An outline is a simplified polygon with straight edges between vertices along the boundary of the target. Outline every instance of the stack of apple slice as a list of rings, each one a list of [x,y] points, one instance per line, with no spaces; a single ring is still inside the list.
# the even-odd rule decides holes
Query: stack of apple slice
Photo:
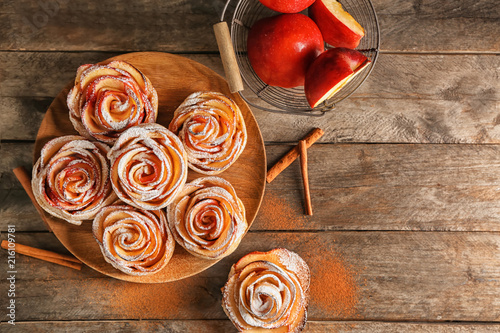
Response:
[[[335,0],[270,0],[258,0],[264,5],[275,11],[284,13],[276,16],[263,18],[255,23],[250,30],[247,41],[248,58],[256,74],[268,85],[286,88],[303,86],[308,103],[313,108],[330,98],[358,74],[369,65],[370,61],[365,55],[355,50],[364,36],[364,28]],[[298,13],[307,8],[309,17]],[[324,41],[332,47],[325,50]]]

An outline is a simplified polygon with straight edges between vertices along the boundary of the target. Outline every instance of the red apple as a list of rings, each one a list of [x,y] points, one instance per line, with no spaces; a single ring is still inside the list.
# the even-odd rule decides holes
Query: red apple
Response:
[[[371,62],[365,55],[358,51],[345,48],[333,48],[324,52],[316,58],[309,68],[306,75],[304,87],[306,98],[311,107],[314,108],[325,100],[331,97],[366,67]]]
[[[264,18],[255,23],[249,31],[247,43],[248,58],[256,74],[268,85],[290,88],[303,85],[307,69],[312,61],[324,50],[324,44],[321,33],[315,23],[308,17],[302,14],[281,14],[276,16]]]
[[[325,42],[335,47],[344,47],[353,49],[357,47],[361,39],[364,35],[364,29],[348,12],[343,9],[341,4],[335,0],[316,0],[309,8],[308,13],[311,18],[315,21],[322,33]]]
[[[305,9],[311,5],[315,0],[259,0],[263,5],[275,11],[283,13],[297,13]]]

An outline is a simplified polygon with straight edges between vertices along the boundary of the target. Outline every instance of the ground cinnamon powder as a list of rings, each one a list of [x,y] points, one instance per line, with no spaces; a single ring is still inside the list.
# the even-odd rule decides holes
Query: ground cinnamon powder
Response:
[[[89,302],[100,306],[105,304],[101,311],[102,318],[117,319],[127,318],[136,319],[186,319],[193,318],[185,316],[194,316],[194,318],[215,317],[222,317],[223,313],[220,303],[219,295],[208,292],[209,280],[201,278],[192,277],[168,283],[148,284],[126,282],[115,279],[90,279],[85,281],[81,288],[85,289],[86,294],[85,298]]]
[[[309,218],[304,213],[300,202],[292,203],[279,196],[281,192],[271,191],[273,190],[267,190],[258,215],[256,223],[267,230],[279,230],[302,229],[307,229],[309,224]]]
[[[293,244],[293,248],[305,248],[304,252],[299,253],[308,264],[311,271],[311,279],[309,313],[312,318],[352,319],[357,317],[357,306],[359,299],[360,289],[358,272],[359,268],[348,262],[339,250],[340,246],[335,246],[335,240],[329,240],[329,244],[318,242],[318,238],[313,234],[307,245]],[[300,200],[293,202],[280,196],[281,192],[267,190],[258,217],[258,223],[268,230],[293,230],[314,229],[314,216],[310,217],[305,215]],[[291,236],[289,240],[290,244],[294,243]],[[292,195],[291,200],[300,196]]]
[[[87,286],[86,299],[95,304],[106,304],[103,315],[107,318],[128,318],[132,315],[139,319],[159,318],[184,319],[186,315],[213,318],[224,317],[220,305],[220,295],[217,290],[207,293],[214,284],[205,278],[194,277],[164,284],[137,284],[111,279],[99,279]],[[315,232],[297,233],[287,233],[287,244],[279,245],[295,251],[306,261],[310,268],[311,274],[310,297],[308,314],[310,320],[327,318],[343,320],[348,319],[359,319],[357,306],[359,302],[361,287],[360,283],[359,268],[351,257],[345,256],[341,252],[343,247],[332,239],[319,238]],[[297,204],[279,196],[279,192],[267,191],[256,223],[269,230],[290,230],[311,229],[310,225],[312,217],[305,217],[299,198]],[[283,242],[283,234],[276,233],[276,242]],[[222,285],[225,281],[220,280],[216,286]]]
[[[324,314],[330,318],[347,319],[356,317],[358,300],[359,300],[359,288],[357,280],[357,274],[353,267],[344,261],[341,255],[335,252],[326,252],[324,256],[318,255],[320,258],[312,261],[310,265],[311,273],[311,285],[310,289],[311,303],[311,308],[316,308],[319,314]]]

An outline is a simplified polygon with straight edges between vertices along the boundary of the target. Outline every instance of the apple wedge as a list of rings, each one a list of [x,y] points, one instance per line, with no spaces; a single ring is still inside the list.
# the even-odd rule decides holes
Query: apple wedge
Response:
[[[365,55],[358,51],[346,48],[333,48],[324,52],[313,61],[306,73],[304,89],[308,103],[313,108],[332,96],[336,93],[366,67],[371,61]]]
[[[348,12],[344,10],[341,4],[335,0],[316,0],[309,8],[308,14],[318,26],[323,36],[324,41],[334,47],[344,47],[353,49],[358,46],[365,33],[363,28]]]

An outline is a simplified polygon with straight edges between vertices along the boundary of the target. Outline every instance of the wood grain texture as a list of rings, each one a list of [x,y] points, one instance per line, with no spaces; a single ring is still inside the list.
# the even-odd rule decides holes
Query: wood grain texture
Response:
[[[0,43],[0,50],[51,50],[84,51],[90,50],[113,51],[144,51],[149,50],[187,52],[216,52],[217,48],[211,25],[219,21],[225,0],[209,1],[174,1],[144,0],[131,3],[116,3],[110,0],[95,2],[60,0],[45,0],[37,2],[8,0],[2,2],[0,9],[0,30],[5,32]],[[451,2],[444,5],[438,1],[404,0],[391,1],[387,0],[374,0],[373,4],[378,15],[382,39],[382,51],[430,52],[435,51],[498,52],[500,45],[497,37],[500,33],[498,22],[500,11],[495,0],[464,0],[459,3]]]
[[[159,52],[140,52],[121,55],[108,59],[105,63],[115,60],[127,61],[141,71],[152,83],[158,93],[158,116],[155,122],[167,127],[173,116],[175,109],[192,93],[200,91],[216,91],[231,97],[239,107],[244,120],[248,138],[244,151],[230,168],[220,176],[231,183],[244,205],[248,227],[252,225],[259,208],[264,193],[266,168],[266,158],[264,144],[259,128],[251,111],[239,95],[231,94],[225,80],[207,67],[183,57]],[[109,276],[127,281],[146,283],[161,283],[181,279],[198,273],[214,264],[219,260],[204,259],[190,254],[180,246],[176,246],[172,257],[165,268],[153,275],[137,276],[126,274],[112,267],[106,262],[92,233],[91,222],[78,226],[45,214],[47,224],[61,242],[79,259],[87,265]],[[46,113],[38,131],[34,149],[34,161],[39,158],[42,147],[53,138],[77,133],[69,119],[66,101],[69,87],[65,87],[56,97]],[[189,170],[187,182],[204,175]]]
[[[309,219],[302,214],[303,205],[299,164],[295,162],[268,185],[262,207],[254,228],[268,230],[380,230],[499,231],[500,219],[498,168],[499,145],[418,145],[318,144],[308,149],[310,186],[315,216]],[[268,165],[272,165],[292,146],[268,145],[266,149],[268,156]]]
[[[184,320],[152,320],[130,321],[123,320],[121,321],[72,321],[66,322],[62,321],[32,322],[17,322],[15,327],[1,322],[2,332],[9,333],[30,332],[66,332],[70,330],[75,333],[125,332],[164,332],[171,333],[202,332],[235,333],[235,328],[229,320],[198,320],[194,321]],[[490,323],[416,323],[386,322],[370,322],[354,321],[350,322],[336,321],[308,321],[303,333],[390,333],[412,332],[419,333],[496,333],[500,328],[500,324]]]
[[[316,215],[310,219],[303,214],[303,194],[298,160],[267,187],[259,214],[237,251],[199,275],[171,283],[144,285],[113,279],[85,266],[80,272],[19,255],[16,259],[16,327],[0,322],[0,332],[152,332],[235,332],[234,327],[222,311],[220,289],[225,282],[231,265],[247,252],[283,246],[302,255],[312,270],[312,295],[306,332],[419,332],[500,332],[500,186],[499,182],[500,131],[500,38],[500,7],[497,0],[432,1],[428,0],[372,0],[381,27],[381,52],[373,73],[357,92],[322,118],[301,117],[269,113],[252,107],[265,141],[269,167],[314,126],[325,130],[325,136],[308,151],[311,192]],[[22,165],[31,169],[33,144],[45,113],[55,96],[73,79],[78,65],[96,62],[131,51],[162,51],[182,54],[225,76],[211,26],[218,21],[226,0],[140,0],[135,2],[64,0],[4,0],[0,6],[0,239],[5,239],[7,224],[16,225],[16,238],[20,243],[65,254],[69,253],[56,237],[48,232],[10,169]],[[346,266],[357,286],[357,298],[350,299],[351,312],[338,306],[345,301],[337,292],[322,292],[329,261]],[[0,270],[0,300],[7,300],[7,270]],[[244,95],[259,106],[264,104],[247,90]],[[6,251],[0,251],[0,262],[7,262]]]
[[[373,72],[353,96],[339,104],[336,109],[319,118],[277,114],[263,111],[255,107],[251,108],[261,128],[264,140],[270,142],[285,142],[296,141],[303,137],[311,127],[320,127],[326,131],[320,142],[462,143],[500,143],[500,102],[498,69],[500,65],[500,57],[492,55],[435,55],[381,54]],[[108,53],[85,52],[81,53],[47,52],[43,53],[23,52],[0,52],[0,110],[0,140],[34,140],[43,115],[51,101],[74,77],[77,67],[82,64],[101,61],[109,57]],[[218,55],[184,55],[189,58],[205,65],[219,74],[224,75],[221,61]],[[251,102],[263,106],[265,105],[246,89],[245,94]]]
[[[243,240],[236,252],[202,273],[186,279],[164,284],[137,284],[109,278],[87,267],[77,271],[18,255],[16,263],[17,273],[16,288],[19,292],[16,302],[16,320],[22,321],[80,320],[169,319],[227,319],[220,305],[221,297],[220,289],[226,281],[230,266],[243,255],[255,250],[266,251],[276,247],[285,247],[301,255],[310,267],[312,276],[309,320],[432,321],[436,322],[457,321],[499,322],[500,310],[498,295],[500,291],[500,235],[494,233],[365,232],[306,232],[296,233],[250,232]],[[350,271],[358,289],[353,311],[345,313],[335,305],[328,307],[324,300],[337,298],[336,292],[321,291],[332,282],[324,280],[325,266],[332,262],[340,263]],[[67,252],[52,234],[45,233],[18,233],[18,241],[23,244],[62,253]],[[1,280],[6,280],[6,270],[1,270],[0,275]],[[6,251],[0,251],[0,260],[6,260]]]
[[[381,50],[386,51],[399,50],[413,52],[430,52],[435,51],[442,52],[473,51],[480,52],[497,52],[500,48],[500,42],[497,37],[500,33],[498,22],[500,18],[500,9],[495,1],[486,0],[474,1],[469,0],[457,2],[449,2],[425,0],[398,1],[380,0],[372,0],[378,15],[382,38]]]
[[[271,183],[267,184],[264,199],[251,230],[406,230],[439,231],[500,231],[500,165],[498,161],[500,145],[440,145],[436,144],[418,145],[394,144],[315,144],[308,150],[311,193],[315,213],[314,217],[306,217],[303,213],[304,204],[299,163],[295,161]],[[10,170],[20,164],[30,169],[33,144],[25,143],[8,143],[1,146],[2,158],[0,162],[0,230],[6,230],[7,224],[16,223],[20,231],[39,231],[45,229],[34,208]],[[293,145],[267,145],[268,168],[285,154]]]
[[[157,50],[162,51],[217,51],[216,42],[211,28],[214,23],[218,22],[225,1],[220,0],[212,2],[198,1],[194,3],[190,1],[136,1],[132,3],[124,3],[107,0],[97,2],[58,0],[47,0],[36,2],[24,1],[3,1],[1,5],[0,30],[7,32],[0,46],[1,50],[64,50],[139,51]]]

